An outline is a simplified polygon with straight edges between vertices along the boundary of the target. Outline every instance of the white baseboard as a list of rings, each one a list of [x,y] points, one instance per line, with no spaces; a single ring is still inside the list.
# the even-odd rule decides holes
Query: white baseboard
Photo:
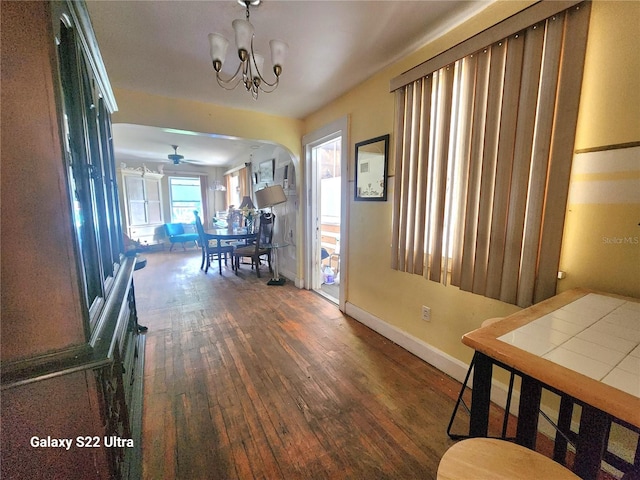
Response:
[[[469,365],[453,357],[433,346],[389,324],[351,303],[346,303],[346,313],[350,316],[387,338],[413,354],[461,383],[464,381]],[[491,396],[492,401],[503,408],[506,406],[508,385],[493,379],[492,383]],[[541,433],[553,438],[555,434],[555,429],[541,415],[538,424]],[[510,413],[517,415],[519,406],[519,392],[514,390],[510,407]],[[557,412],[543,406],[541,410],[552,419],[557,419]],[[473,375],[471,375],[467,385],[471,385]]]

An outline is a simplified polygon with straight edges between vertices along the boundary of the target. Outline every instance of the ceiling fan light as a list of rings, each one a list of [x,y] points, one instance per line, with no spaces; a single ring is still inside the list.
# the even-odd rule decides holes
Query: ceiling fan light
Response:
[[[276,71],[276,67],[280,67],[278,70],[281,72],[288,50],[288,44],[283,41],[274,39],[269,42],[271,53],[272,64],[274,68],[274,72]],[[276,76],[279,76],[279,73],[276,73]]]
[[[254,29],[252,25],[248,20],[241,19],[237,19],[232,22],[233,28],[235,32],[235,36],[236,44],[239,54],[242,60],[242,55],[240,52],[244,51],[246,56],[246,52],[251,52],[251,44],[254,33]]]
[[[208,37],[209,37],[210,47],[210,54],[215,67],[217,62],[220,67],[215,69],[219,72],[226,57],[226,54],[229,43],[227,39],[218,34],[214,33],[210,33]]]

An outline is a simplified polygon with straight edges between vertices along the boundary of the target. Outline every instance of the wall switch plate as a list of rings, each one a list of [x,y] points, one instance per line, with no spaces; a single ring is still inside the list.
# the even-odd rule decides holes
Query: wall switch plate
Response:
[[[430,321],[431,319],[431,311],[429,307],[423,305],[422,308],[422,320],[425,321]]]

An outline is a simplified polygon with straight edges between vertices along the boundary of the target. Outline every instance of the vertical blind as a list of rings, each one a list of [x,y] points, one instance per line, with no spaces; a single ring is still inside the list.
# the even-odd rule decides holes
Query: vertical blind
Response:
[[[392,241],[392,268],[424,276],[433,281],[453,284],[465,290],[525,307],[554,295],[555,291],[581,84],[589,16],[589,4],[582,3],[543,19],[395,89],[395,181]]]

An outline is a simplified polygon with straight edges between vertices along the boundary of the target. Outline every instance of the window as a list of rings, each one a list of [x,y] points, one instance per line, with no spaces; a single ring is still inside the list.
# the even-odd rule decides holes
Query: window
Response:
[[[475,37],[417,68],[426,72],[395,88],[396,102],[396,170],[392,243],[392,268],[420,275],[442,283],[449,281],[462,289],[525,307],[554,295],[576,124],[590,6],[582,4],[544,18],[555,2],[541,2]],[[483,39],[502,33],[486,47],[478,44],[478,36]],[[523,23],[533,16],[540,17],[532,23]],[[452,51],[462,56],[450,58]]]
[[[202,198],[200,178],[174,177],[169,177],[170,200],[171,206],[171,218],[173,223],[183,223],[190,224],[194,222],[193,210],[197,210],[202,216]]]

